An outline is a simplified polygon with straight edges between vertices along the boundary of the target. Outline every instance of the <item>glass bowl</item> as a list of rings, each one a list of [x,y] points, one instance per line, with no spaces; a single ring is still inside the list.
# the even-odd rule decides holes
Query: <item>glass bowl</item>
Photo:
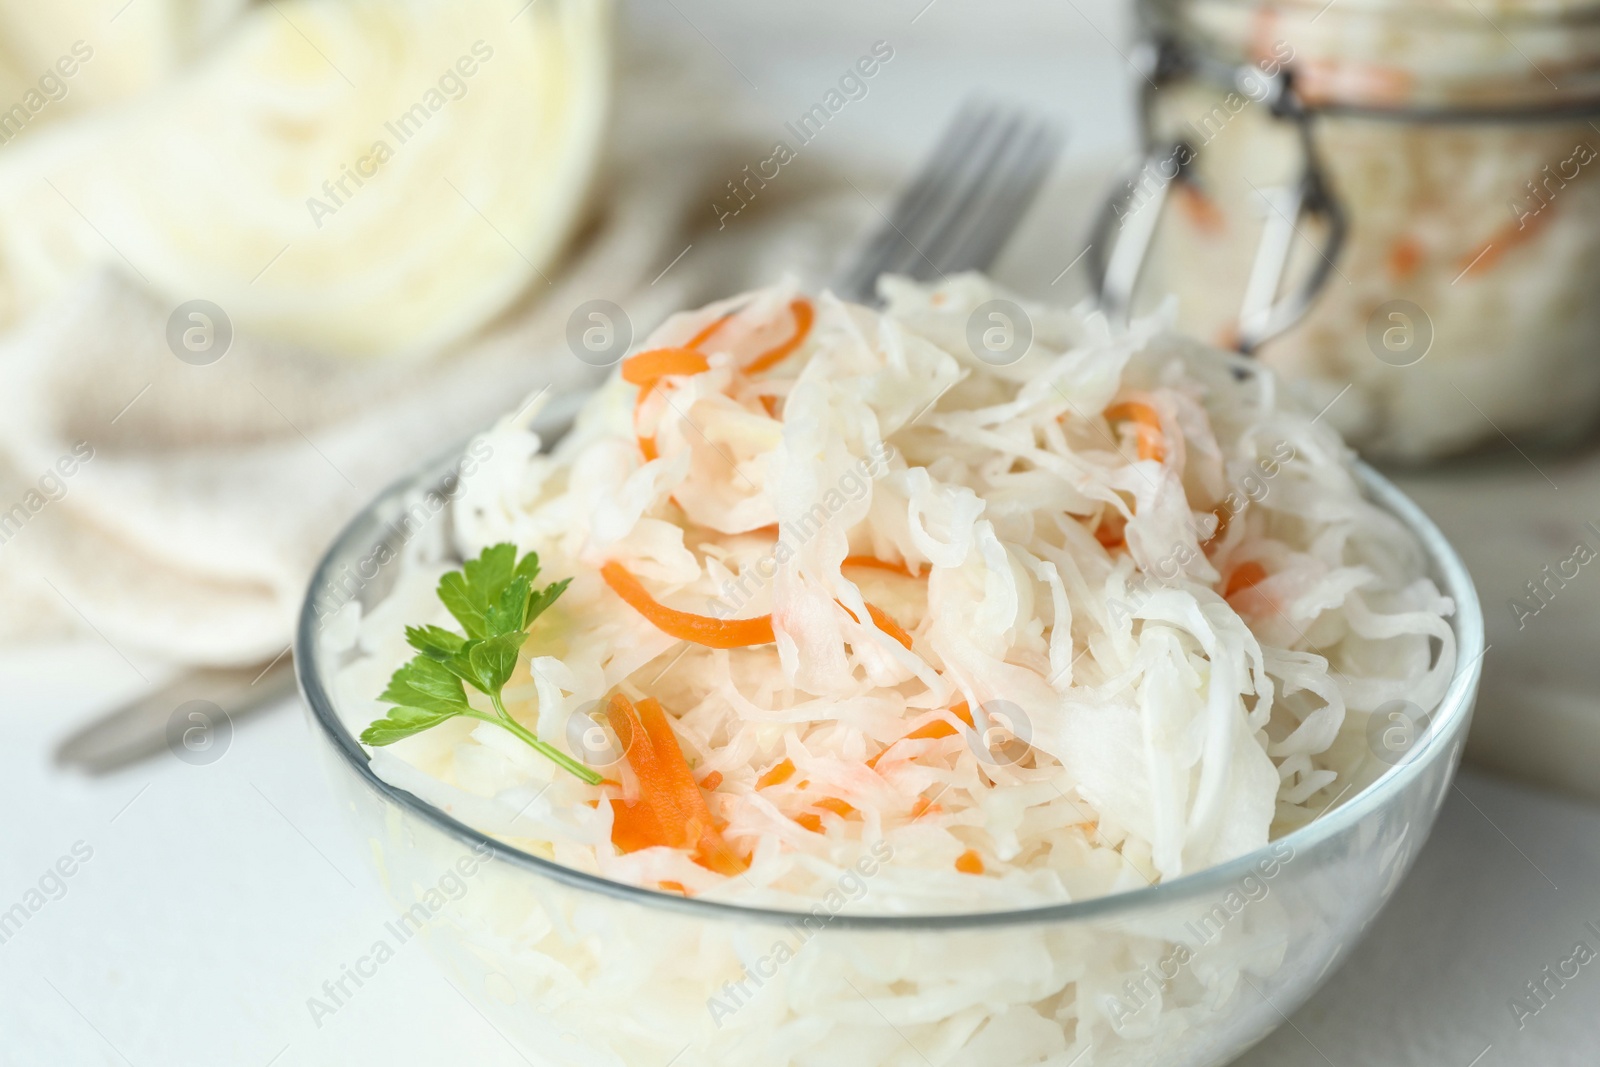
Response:
[[[354,519],[329,550],[312,580],[298,630],[294,658],[315,738],[332,781],[398,915],[369,953],[353,964],[357,985],[410,939],[421,937],[454,985],[533,1063],[574,1067],[984,1067],[1134,1065],[1204,1067],[1226,1063],[1278,1026],[1331,974],[1406,873],[1431,828],[1461,753],[1478,685],[1484,635],[1478,599],[1462,563],[1432,522],[1387,480],[1362,467],[1367,495],[1417,534],[1440,588],[1455,600],[1458,668],[1440,708],[1404,750],[1372,761],[1371,782],[1315,821],[1257,851],[1204,871],[1135,891],[1031,910],[927,916],[851,914],[874,871],[864,869],[806,912],[769,911],[642,889],[579,872],[500,842],[376,776],[339,707],[331,677],[351,642],[324,620],[353,599],[369,610],[388,596],[400,552],[436,558],[450,546],[448,499],[460,456],[452,455],[391,487]]]

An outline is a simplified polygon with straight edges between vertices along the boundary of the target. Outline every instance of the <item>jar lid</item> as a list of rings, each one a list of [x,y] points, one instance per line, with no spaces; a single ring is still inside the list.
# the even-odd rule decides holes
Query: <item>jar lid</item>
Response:
[[[1289,69],[1297,95],[1307,106],[1332,111],[1390,112],[1403,117],[1535,117],[1600,111],[1600,4],[1537,3],[1471,0],[1467,8],[1435,0],[1400,3],[1384,0],[1141,0],[1139,12],[1147,32],[1205,63],[1236,69],[1249,65],[1270,70]]]

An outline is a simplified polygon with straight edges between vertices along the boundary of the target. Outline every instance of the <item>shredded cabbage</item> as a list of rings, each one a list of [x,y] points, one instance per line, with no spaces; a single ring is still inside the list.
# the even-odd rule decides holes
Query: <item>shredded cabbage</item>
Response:
[[[1115,333],[1098,314],[1026,305],[1034,340],[1020,361],[997,367],[968,348],[968,318],[1000,291],[976,274],[931,287],[885,278],[881,313],[822,294],[803,344],[767,371],[746,368],[795,329],[793,284],[763,289],[668,319],[645,348],[681,346],[705,330],[706,371],[664,378],[645,399],[618,375],[588,401],[571,432],[542,453],[525,409],[487,432],[491,458],[461,486],[452,518],[463,555],[504,540],[539,553],[545,575],[574,582],[535,627],[505,696],[509,710],[542,738],[583,758],[608,693],[659,699],[728,842],[751,861],[742,875],[717,874],[670,847],[622,853],[611,843],[613,785],[588,787],[491,725],[458,719],[373,753],[376,772],[457,817],[526,850],[615,880],[755,906],[803,909],[823,898],[858,861],[886,845],[893,853],[851,911],[949,913],[1068,902],[1167,880],[1258,849],[1347,796],[1367,754],[1361,739],[1369,714],[1398,698],[1431,712],[1455,668],[1450,602],[1425,574],[1422,550],[1404,527],[1363,498],[1347,451],[1331,428],[1285,402],[1265,369],[1172,336],[1160,320]],[[408,559],[396,590],[353,628],[360,651],[337,677],[340,709],[357,725],[381,713],[374,696],[404,657],[403,625],[451,621],[431,593],[444,562]],[[624,602],[599,576],[608,561],[619,561],[665,605],[721,619],[771,614],[776,643],[720,650],[674,639]],[[906,633],[910,648],[872,617],[874,607]],[[603,772],[630,788],[624,760]]]

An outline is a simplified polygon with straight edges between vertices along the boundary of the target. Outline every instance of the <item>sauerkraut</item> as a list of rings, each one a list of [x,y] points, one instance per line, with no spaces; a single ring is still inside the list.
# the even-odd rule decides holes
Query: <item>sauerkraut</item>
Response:
[[[467,557],[501,541],[538,553],[545,577],[572,583],[532,627],[504,696],[508,712],[542,740],[594,765],[606,781],[590,786],[493,724],[460,718],[371,752],[377,774],[513,846],[610,879],[709,899],[804,911],[869,862],[872,889],[843,906],[875,913],[963,913],[1078,900],[1167,880],[1260,848],[1348,796],[1370,764],[1365,728],[1374,710],[1399,699],[1431,712],[1455,670],[1452,605],[1428,575],[1415,537],[1361,494],[1348,452],[1328,425],[1284,400],[1270,371],[1172,335],[1159,320],[1114,333],[1099,314],[1025,305],[1032,343],[1009,364],[967,341],[975,309],[1001,295],[981,276],[964,274],[933,288],[885,278],[881,312],[778,284],[670,318],[583,407],[574,427],[549,449],[527,427],[539,405],[525,406],[484,435],[452,505],[454,548]],[[616,698],[657,701],[736,867],[720,870],[690,849],[624,841],[620,821],[648,786],[603,711]],[[433,591],[447,564],[410,556],[392,594],[364,614],[354,601],[340,610],[353,652],[335,680],[340,711],[355,728],[384,714],[376,694],[407,656],[406,624],[454,624]],[[766,639],[719,648],[715,636],[761,629]]]

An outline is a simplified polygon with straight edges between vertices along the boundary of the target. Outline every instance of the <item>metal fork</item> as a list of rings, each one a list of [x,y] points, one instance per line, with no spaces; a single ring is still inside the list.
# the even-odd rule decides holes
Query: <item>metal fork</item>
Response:
[[[926,282],[956,271],[985,269],[991,264],[1034,199],[1060,151],[1062,139],[1056,127],[1022,110],[971,100],[962,106],[879,230],[862,247],[837,278],[833,288],[843,298],[867,304],[875,301],[877,279],[884,273],[902,274]]]
[[[970,101],[961,108],[879,229],[862,247],[838,277],[833,289],[847,300],[874,303],[876,282],[883,273],[895,273],[926,281],[956,271],[989,267],[1033,200],[1059,152],[1062,139],[1053,127],[1018,110]],[[293,688],[293,675],[287,654],[266,666],[186,672],[170,684],[85,726],[63,741],[55,753],[58,764],[76,766],[92,774],[102,774],[158,752],[174,743],[168,735],[173,710],[198,696],[218,706],[231,721],[271,705]]]

